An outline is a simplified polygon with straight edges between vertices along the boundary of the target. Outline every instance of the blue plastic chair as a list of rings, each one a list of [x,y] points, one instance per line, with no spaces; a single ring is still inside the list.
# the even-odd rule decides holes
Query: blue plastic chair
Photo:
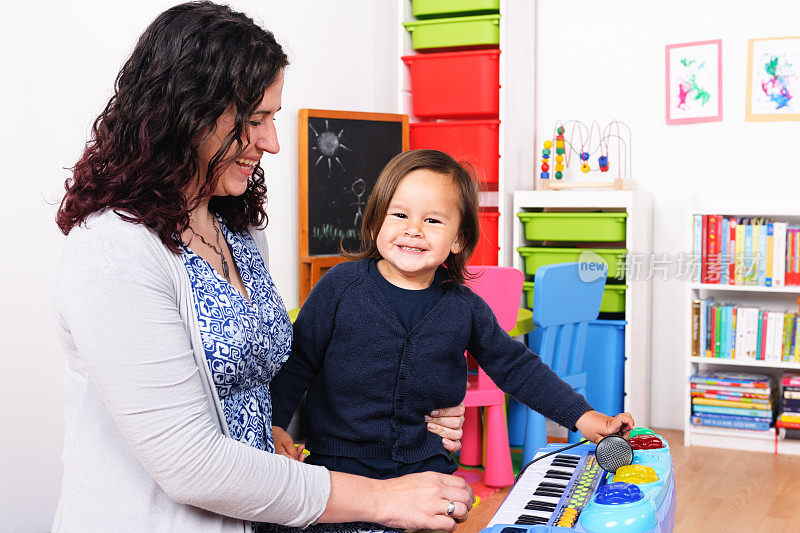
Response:
[[[587,323],[598,317],[607,275],[607,266],[603,263],[575,262],[543,266],[537,269],[534,279],[533,321],[538,328],[529,335],[529,345],[555,373],[581,394],[586,395],[586,374],[582,370],[587,328]],[[524,465],[532,459],[537,449],[547,444],[545,417],[536,412],[521,406],[526,411],[524,444],[522,461]],[[578,433],[570,432],[568,442],[576,442],[581,438]],[[513,419],[516,415],[512,413],[508,416]],[[510,406],[509,411],[519,408]]]

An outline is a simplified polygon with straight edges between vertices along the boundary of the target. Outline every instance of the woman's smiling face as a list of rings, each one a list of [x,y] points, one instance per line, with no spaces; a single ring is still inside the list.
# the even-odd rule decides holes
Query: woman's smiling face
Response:
[[[264,152],[274,154],[278,153],[280,148],[273,116],[280,110],[284,78],[282,71],[274,82],[267,88],[258,107],[246,124],[247,135],[242,141],[244,149],[236,161],[225,168],[220,167],[219,178],[211,195],[218,196],[239,196],[246,191],[249,178]],[[214,131],[205,137],[198,147],[198,176],[204,177],[211,159],[222,145],[223,140],[234,127],[235,113],[232,105],[217,119]],[[229,150],[234,150],[235,145]]]

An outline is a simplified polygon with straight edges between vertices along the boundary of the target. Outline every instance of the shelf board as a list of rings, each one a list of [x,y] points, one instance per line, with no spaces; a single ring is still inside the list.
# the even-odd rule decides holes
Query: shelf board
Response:
[[[744,366],[750,367],[771,368],[796,369],[800,370],[800,362],[770,361],[753,360],[731,359],[725,358],[703,357],[689,356],[690,362],[695,363]]]
[[[716,284],[710,284],[692,283],[689,288],[696,290],[722,291],[739,292],[783,293],[789,293],[800,294],[800,286],[775,286],[771,287],[752,285],[738,285]]]
[[[775,431],[775,427],[765,431],[761,431],[740,429],[724,428],[709,426],[701,426],[690,424],[690,431],[693,435],[707,435],[717,437],[721,436],[761,440],[774,441]]]

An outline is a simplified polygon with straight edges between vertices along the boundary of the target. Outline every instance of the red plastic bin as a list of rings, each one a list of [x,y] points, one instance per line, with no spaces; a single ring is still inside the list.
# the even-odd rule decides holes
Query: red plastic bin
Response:
[[[410,124],[410,149],[436,149],[447,153],[457,160],[470,162],[475,168],[479,182],[487,183],[498,183],[499,137],[499,119],[484,120],[453,121],[439,122],[423,122]]]
[[[499,250],[498,239],[498,226],[499,212],[492,210],[482,210],[479,212],[480,230],[480,237],[475,251],[468,262],[469,265],[475,265],[494,266],[498,265],[498,254]]]
[[[401,57],[410,70],[413,115],[423,118],[497,118],[499,111],[499,49],[423,54]]]

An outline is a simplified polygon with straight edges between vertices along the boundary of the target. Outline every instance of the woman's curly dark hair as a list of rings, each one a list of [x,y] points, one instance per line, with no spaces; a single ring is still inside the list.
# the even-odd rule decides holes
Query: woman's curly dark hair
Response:
[[[277,80],[289,60],[272,34],[257,25],[246,15],[210,2],[191,2],[176,6],[160,14],[141,36],[132,54],[117,76],[114,94],[93,125],[91,138],[65,185],[66,192],[56,216],[56,222],[64,235],[95,212],[110,208],[129,221],[143,224],[155,232],[170,250],[177,252],[180,245],[180,234],[188,228],[190,212],[214,191],[220,173],[242,153],[247,121],[260,103],[266,89]],[[263,169],[257,164],[244,194],[237,197],[212,197],[208,209],[220,215],[233,231],[266,224],[267,218],[263,205],[266,195]],[[207,172],[199,191],[190,198],[187,194],[198,170],[197,146],[200,138],[214,129],[217,120],[230,105],[235,112],[235,125],[231,132],[220,132],[222,144],[209,163]]]

